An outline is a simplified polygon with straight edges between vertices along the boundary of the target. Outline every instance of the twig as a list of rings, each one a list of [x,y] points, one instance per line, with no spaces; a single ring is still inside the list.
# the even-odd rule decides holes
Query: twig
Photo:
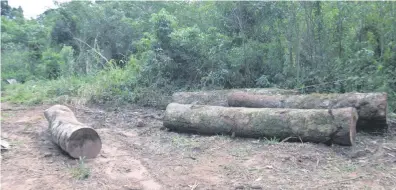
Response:
[[[354,177],[355,178],[350,178],[342,180],[336,181],[331,182],[322,184],[311,189],[317,189],[321,187],[326,186],[337,183],[341,183],[354,180],[361,178],[365,177],[364,176],[363,174],[362,176]]]
[[[152,114],[148,114],[141,116],[145,118],[149,117],[154,119],[161,120],[163,119],[163,117],[154,115]]]
[[[197,188],[198,184],[199,183],[195,182],[194,185],[189,185],[190,188],[191,186],[191,190],[195,190]]]
[[[384,149],[391,151],[396,150],[396,149],[387,147],[388,146],[383,146]]]
[[[29,108],[3,108],[2,111],[17,111],[26,110]]]
[[[99,52],[94,48],[90,46],[90,45],[83,41],[77,38],[73,38],[76,40],[81,42],[82,43],[83,43],[89,47],[93,49],[92,50],[105,60],[107,64],[109,62],[108,59]]]
[[[304,143],[301,138],[299,135],[299,141],[300,139],[301,143]]]
[[[294,137],[288,137],[286,138],[279,142],[281,142],[282,143],[292,138],[296,138]]]

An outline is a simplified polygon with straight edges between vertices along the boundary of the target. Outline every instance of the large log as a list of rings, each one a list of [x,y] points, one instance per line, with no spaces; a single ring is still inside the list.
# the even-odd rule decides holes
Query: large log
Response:
[[[387,121],[389,130],[393,133],[396,134],[396,115],[395,113],[392,113],[388,114],[388,116]]]
[[[176,103],[185,104],[193,104],[205,105],[224,106],[228,106],[227,97],[229,93],[238,92],[247,92],[255,94],[265,94],[269,95],[288,94],[298,94],[298,91],[272,88],[245,88],[243,89],[233,89],[217,90],[207,91],[185,92],[177,92],[172,95],[172,102]]]
[[[279,95],[275,96],[267,95],[262,95],[240,92],[236,92],[234,93],[230,93],[227,99],[229,107],[239,107],[262,108],[284,108],[307,109],[327,109],[351,107],[356,108],[359,116],[359,119],[357,123],[357,131],[378,132],[386,132],[387,128],[386,116],[387,114],[387,93],[355,93],[333,94],[317,94],[295,95]]]
[[[255,138],[262,137],[276,137],[282,139],[290,137],[294,137],[300,140],[318,143],[331,143],[350,146],[354,144],[356,129],[356,122],[358,118],[357,112],[355,108],[323,109],[293,109],[271,108],[253,108],[231,107],[186,104],[170,103],[166,109],[163,124],[168,129],[181,132],[190,132],[210,135],[219,134],[231,135],[243,137],[251,137]]]
[[[64,151],[68,153],[71,157],[75,158],[84,157],[88,159],[96,157],[99,153],[102,147],[101,139],[97,132],[93,128],[86,125],[82,123],[77,120],[74,114],[67,106],[59,105],[55,105],[45,110],[44,114],[49,123],[49,128],[53,141]]]

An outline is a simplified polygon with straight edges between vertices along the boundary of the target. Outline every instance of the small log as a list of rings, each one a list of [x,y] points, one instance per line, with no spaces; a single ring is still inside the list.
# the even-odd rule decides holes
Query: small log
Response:
[[[208,91],[186,92],[177,92],[172,95],[172,102],[176,103],[185,104],[193,104],[205,105],[224,106],[228,106],[227,97],[229,93],[238,92],[247,92],[255,94],[265,94],[269,95],[288,94],[298,94],[298,91],[272,88],[246,88],[244,89],[234,89],[216,90]]]
[[[357,131],[378,132],[383,132],[387,131],[387,124],[386,120],[387,110],[387,93],[355,93],[333,94],[317,94],[295,95],[279,95],[275,96],[267,95],[261,95],[239,92],[234,93],[230,93],[227,99],[229,107],[239,107],[262,108],[283,108],[306,109],[329,109],[351,107],[356,108],[359,116],[359,119],[357,123]]]
[[[96,131],[92,128],[84,124],[79,122],[76,118],[74,114],[68,107],[61,105],[55,105],[45,110],[44,114],[46,118],[49,123],[49,128],[53,141],[63,150],[68,153],[71,157],[75,158],[84,157],[88,159],[96,157],[99,153],[102,147],[102,143],[100,137]]]
[[[276,137],[282,139],[291,137],[295,137],[304,141],[319,143],[331,143],[350,146],[354,145],[356,130],[356,122],[358,118],[357,112],[355,108],[323,109],[293,109],[271,108],[250,108],[198,105],[171,103],[166,108],[163,124],[168,129],[176,131],[197,133],[210,135],[223,134],[244,137],[251,137],[255,138],[262,137]]]

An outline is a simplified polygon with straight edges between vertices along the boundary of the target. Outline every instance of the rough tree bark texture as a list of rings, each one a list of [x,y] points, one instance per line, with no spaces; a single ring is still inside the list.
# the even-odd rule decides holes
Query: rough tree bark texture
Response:
[[[99,153],[102,147],[102,143],[100,137],[96,131],[92,128],[81,123],[77,120],[74,114],[68,107],[61,105],[55,105],[45,110],[44,114],[46,118],[49,123],[49,127],[53,141],[58,145],[73,158],[80,158],[78,157],[92,158],[96,157]]]
[[[395,134],[396,134],[396,114],[392,113],[390,114],[388,114],[387,122],[389,130]]]
[[[269,95],[288,94],[298,94],[298,91],[272,88],[248,88],[244,89],[239,89],[217,90],[209,91],[187,92],[177,92],[172,95],[172,100],[174,103],[187,104],[193,104],[191,103],[202,105],[226,106],[228,106],[227,97],[229,93],[238,92],[247,92],[255,94],[265,94]]]
[[[242,137],[276,137],[282,139],[293,137],[306,141],[320,143],[331,143],[350,146],[354,144],[356,129],[356,122],[358,118],[357,112],[355,108],[323,109],[293,109],[271,108],[254,108],[230,107],[184,104],[172,103],[167,106],[163,123],[168,129],[176,131],[197,133],[210,135],[217,134],[231,134]]]
[[[318,94],[296,95],[279,95],[275,96],[265,95],[260,95],[249,93],[237,92],[235,93],[230,93],[227,100],[230,107],[240,107],[263,108],[284,108],[307,109],[326,109],[352,107],[357,109],[359,117],[357,124],[357,131],[361,130],[371,132],[385,132],[387,129],[386,117],[387,113],[387,93],[356,93],[334,94]]]

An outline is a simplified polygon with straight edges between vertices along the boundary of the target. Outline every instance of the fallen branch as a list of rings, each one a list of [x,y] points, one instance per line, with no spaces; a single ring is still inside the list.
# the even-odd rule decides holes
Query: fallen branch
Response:
[[[88,44],[82,40],[77,38],[73,38],[76,40],[88,46],[89,47],[96,53],[106,61],[107,64],[109,62],[108,59],[99,52],[94,48],[92,47]]]

